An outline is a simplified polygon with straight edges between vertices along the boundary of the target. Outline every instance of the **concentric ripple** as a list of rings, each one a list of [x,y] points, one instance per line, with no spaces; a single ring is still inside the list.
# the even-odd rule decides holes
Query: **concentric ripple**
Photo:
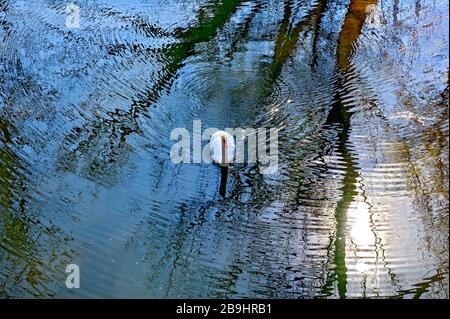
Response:
[[[0,297],[148,297],[361,298],[448,298],[448,175],[448,5],[447,1],[337,0],[248,0],[80,1],[80,28],[68,28],[65,2],[45,0],[36,1],[0,0]],[[172,130],[183,127],[192,135],[194,120],[202,120],[202,128],[273,128],[278,134],[278,171],[262,175],[262,162],[237,164],[230,170],[225,198],[219,195],[220,169],[207,163],[174,164],[170,159]],[[70,290],[65,285],[66,265],[79,264],[82,276],[80,289]]]

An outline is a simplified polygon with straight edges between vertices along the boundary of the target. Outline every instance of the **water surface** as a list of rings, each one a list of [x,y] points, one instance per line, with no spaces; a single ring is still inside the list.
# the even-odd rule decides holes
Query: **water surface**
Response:
[[[180,297],[352,298],[361,297],[418,298],[448,298],[449,159],[448,154],[448,1],[415,0],[268,0],[242,1],[228,0],[76,1],[81,13],[79,29],[66,27],[66,2],[46,0],[0,0],[0,297],[149,297],[153,298]],[[279,170],[274,174],[261,174],[260,164],[237,165],[231,170],[225,198],[219,196],[220,169],[207,163],[175,165],[170,159],[170,132],[179,126],[192,130],[193,120],[201,119],[204,128],[257,127],[277,128],[279,139]],[[65,285],[67,263],[81,266],[81,288],[69,290]]]

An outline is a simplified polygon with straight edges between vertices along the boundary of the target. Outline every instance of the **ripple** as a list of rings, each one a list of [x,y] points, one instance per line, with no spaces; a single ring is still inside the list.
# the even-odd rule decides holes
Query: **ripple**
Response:
[[[388,0],[373,4],[367,12],[367,2],[331,3],[322,0],[278,2],[268,1],[157,1],[129,3],[122,1],[79,2],[81,13],[80,29],[67,29],[65,3],[44,0],[31,4],[21,1],[0,1],[0,212],[0,274],[3,297],[219,297],[290,298],[403,297],[448,298],[448,5],[441,3],[423,4],[418,12],[413,2],[402,2],[400,15]],[[220,175],[219,167],[202,163],[173,164],[170,159],[171,130],[185,127],[191,134],[193,121],[201,119],[203,128],[273,128],[279,136],[278,171],[270,175],[261,174],[262,162],[237,164],[230,171],[225,198],[218,194]],[[64,285],[66,264],[78,263],[83,274],[82,288],[70,293]]]

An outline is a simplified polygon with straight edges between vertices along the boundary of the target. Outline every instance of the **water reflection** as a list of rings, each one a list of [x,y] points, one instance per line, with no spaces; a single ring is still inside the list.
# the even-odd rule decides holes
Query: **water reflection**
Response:
[[[199,1],[176,1],[79,3],[82,15],[79,29],[65,29],[65,4],[46,0],[31,4],[20,1],[0,1],[0,145],[0,296],[5,297],[118,297],[266,297],[299,298],[314,297],[344,298],[353,297],[448,298],[448,3],[440,2],[373,0]],[[279,171],[273,175],[261,175],[259,164],[236,166],[230,173],[226,199],[217,194],[221,174],[215,165],[174,165],[170,160],[170,131],[177,127],[191,128],[194,119],[201,119],[205,127],[276,127],[279,131]],[[72,292],[64,286],[64,268],[69,263],[79,263],[82,272],[81,289]]]

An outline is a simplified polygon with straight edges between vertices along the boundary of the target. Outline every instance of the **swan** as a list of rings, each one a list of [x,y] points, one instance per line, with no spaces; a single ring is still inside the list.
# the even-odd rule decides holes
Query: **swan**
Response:
[[[220,188],[219,192],[221,196],[225,196],[227,179],[228,175],[229,164],[233,162],[234,157],[235,153],[235,144],[234,139],[232,135],[224,131],[219,130],[212,135],[210,139],[210,155],[213,162],[219,164],[221,169],[221,177]]]

